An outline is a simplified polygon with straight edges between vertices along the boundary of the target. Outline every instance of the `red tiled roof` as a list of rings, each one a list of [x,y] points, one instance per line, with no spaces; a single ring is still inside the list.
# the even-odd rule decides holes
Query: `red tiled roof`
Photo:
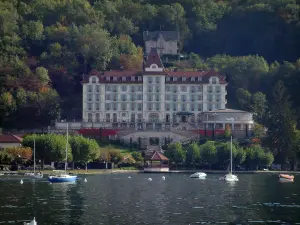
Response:
[[[22,143],[23,138],[22,140],[22,138],[12,134],[4,134],[0,135],[0,143]]]
[[[161,153],[157,151],[155,151],[152,156],[151,159],[153,161],[168,161],[169,159]]]

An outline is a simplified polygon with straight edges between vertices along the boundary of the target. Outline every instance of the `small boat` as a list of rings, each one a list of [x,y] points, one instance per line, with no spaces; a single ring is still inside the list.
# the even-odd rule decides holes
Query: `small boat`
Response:
[[[238,179],[237,175],[232,174],[232,135],[231,137],[231,141],[230,156],[230,171],[229,173],[225,175],[224,180],[228,182],[236,182],[240,180]]]
[[[207,174],[202,172],[197,172],[193,174],[189,177],[192,178],[198,178],[202,179],[206,178]]]
[[[283,174],[279,174],[279,180],[282,182],[294,182],[294,176],[293,175]]]
[[[67,133],[66,138],[67,136],[66,147],[66,153],[65,166],[65,170],[63,171],[55,171],[54,169],[54,172],[59,172],[59,173],[54,175],[50,175],[48,178],[48,181],[52,183],[72,182],[75,182],[77,178],[77,175],[73,175],[67,174],[67,162],[68,140],[68,123],[67,125]]]
[[[37,225],[37,223],[35,219],[35,217],[30,223],[26,223],[25,221],[24,225]]]
[[[34,171],[30,173],[26,173],[23,175],[28,176],[35,178],[35,179],[39,179],[43,178],[43,174],[40,172],[36,173],[35,169],[36,167],[35,152],[35,139],[34,142],[34,160],[33,158],[34,164],[34,168],[33,166]]]

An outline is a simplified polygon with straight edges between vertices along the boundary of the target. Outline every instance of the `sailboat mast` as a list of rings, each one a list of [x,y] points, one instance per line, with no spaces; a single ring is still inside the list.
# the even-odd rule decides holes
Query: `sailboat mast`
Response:
[[[231,141],[230,154],[230,172],[232,175],[232,135],[231,137]]]
[[[67,128],[66,141],[66,154],[65,167],[65,174],[67,170],[67,157],[68,143],[68,122],[67,124]]]
[[[34,140],[34,175],[35,173],[36,162],[35,155],[35,138]]]

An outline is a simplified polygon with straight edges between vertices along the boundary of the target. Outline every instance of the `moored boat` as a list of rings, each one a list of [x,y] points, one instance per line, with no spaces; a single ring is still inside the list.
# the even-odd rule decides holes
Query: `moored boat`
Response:
[[[279,180],[283,182],[293,182],[294,180],[294,176],[293,175],[283,174],[279,174]]]
[[[29,223],[24,223],[24,225],[37,225],[37,223],[35,219],[35,218]]]
[[[197,172],[193,174],[189,177],[192,178],[201,178],[199,179],[203,178],[202,179],[206,178],[207,174],[202,172]]]

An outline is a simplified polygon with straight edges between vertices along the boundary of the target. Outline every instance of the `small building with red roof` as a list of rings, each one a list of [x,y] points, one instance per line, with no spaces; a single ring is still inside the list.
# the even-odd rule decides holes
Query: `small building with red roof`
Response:
[[[23,139],[20,137],[16,135],[10,134],[0,134],[0,149],[12,147],[17,147],[21,146]]]

